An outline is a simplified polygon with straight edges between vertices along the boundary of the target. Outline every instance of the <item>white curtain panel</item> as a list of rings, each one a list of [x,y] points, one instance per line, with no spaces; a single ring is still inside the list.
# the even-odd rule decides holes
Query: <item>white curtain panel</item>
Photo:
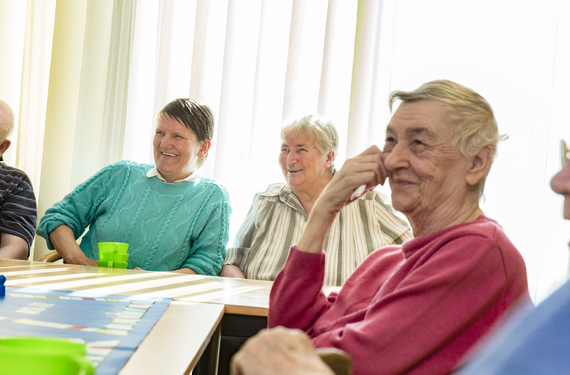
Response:
[[[15,54],[21,58],[21,81],[14,83],[19,85],[20,90],[19,106],[13,106],[13,110],[19,115],[19,123],[17,137],[17,142],[11,145],[17,153],[15,166],[25,171],[29,175],[37,197],[39,193],[43,150],[46,113],[50,72],[51,54],[56,1],[28,0],[26,10],[25,26],[23,30],[15,27],[11,30],[19,30],[24,38],[24,47],[20,54]],[[14,72],[2,72],[10,75]],[[4,16],[10,17],[10,13]]]
[[[105,97],[105,110],[99,163],[101,167],[123,158],[123,149],[125,145],[125,128],[128,109],[129,91],[132,82],[132,88],[136,90],[136,80],[132,80],[130,75],[135,24],[137,0],[124,0],[122,1],[114,1],[113,20],[112,25],[107,78],[107,85]]]
[[[230,236],[236,232],[249,209],[254,193],[283,178],[277,164],[280,124],[286,117],[318,112],[331,118],[341,136],[337,167],[373,143],[383,148],[385,127],[391,115],[387,107],[388,93],[396,89],[409,90],[433,79],[446,78],[467,85],[482,94],[494,107],[501,131],[511,136],[501,147],[489,178],[483,210],[500,222],[526,260],[531,290],[535,302],[543,299],[566,279],[570,225],[560,217],[561,199],[550,190],[549,179],[560,168],[558,143],[560,138],[570,139],[570,90],[570,22],[570,2],[563,0],[528,1],[374,0],[168,0],[157,1],[81,0],[88,5],[79,95],[77,121],[73,174],[71,187],[106,164],[125,158],[153,163],[151,143],[157,111],[176,97],[190,97],[209,105],[215,113],[216,130],[210,154],[200,174],[219,180],[230,192],[233,210]],[[66,1],[27,1],[25,27],[15,27],[20,42],[9,39],[10,44],[24,44],[22,64],[0,64],[0,92],[21,98],[14,109],[19,117],[17,165],[31,174],[35,187],[39,189],[48,80],[55,5],[68,6]],[[80,159],[78,147],[93,138],[95,164]],[[0,0],[0,9],[19,7],[11,0]],[[5,76],[22,75],[21,87]],[[11,19],[5,14],[0,14],[2,22]],[[58,83],[49,81],[50,92]]]

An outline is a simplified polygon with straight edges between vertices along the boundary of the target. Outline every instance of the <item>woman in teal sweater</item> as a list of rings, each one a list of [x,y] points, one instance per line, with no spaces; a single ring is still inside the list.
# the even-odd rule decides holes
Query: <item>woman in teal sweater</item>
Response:
[[[39,225],[37,233],[45,238],[50,249],[55,248],[66,263],[96,266],[98,257],[98,242],[124,242],[129,244],[128,268],[138,268],[155,271],[171,271],[190,274],[218,275],[225,255],[231,209],[227,191],[219,183],[196,175],[196,169],[203,165],[210,147],[214,128],[214,119],[210,108],[190,99],[176,99],[164,107],[159,114],[153,142],[155,166],[128,161],[119,161],[104,168],[48,210]],[[76,241],[88,227],[87,232],[78,247]]]

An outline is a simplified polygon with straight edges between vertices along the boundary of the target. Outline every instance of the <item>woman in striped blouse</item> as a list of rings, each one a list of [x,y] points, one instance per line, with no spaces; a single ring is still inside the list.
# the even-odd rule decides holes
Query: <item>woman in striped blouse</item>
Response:
[[[308,115],[304,117],[286,120],[281,131],[281,149],[279,155],[279,164],[286,182],[273,184],[264,191],[256,194],[249,212],[237,235],[233,247],[228,249],[220,276],[267,280],[273,280],[284,265],[291,246],[297,242],[303,232],[310,211],[322,191],[332,178],[335,172],[334,161],[338,147],[338,134],[331,122],[321,115]],[[375,249],[392,244],[400,244],[413,236],[407,223],[395,215],[384,194],[373,190],[342,210],[335,220],[326,238],[324,250],[327,254],[325,284],[340,286],[363,260]]]

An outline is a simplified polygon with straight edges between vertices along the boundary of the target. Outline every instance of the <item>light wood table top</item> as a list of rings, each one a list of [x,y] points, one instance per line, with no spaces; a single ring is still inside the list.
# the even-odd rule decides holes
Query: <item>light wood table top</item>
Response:
[[[268,281],[250,280],[159,272],[140,271],[73,265],[48,263],[19,260],[0,259],[0,273],[7,277],[6,286],[19,287],[35,287],[56,290],[63,290],[86,291],[95,293],[162,297],[166,297],[181,301],[211,303],[225,305],[225,314],[233,314],[266,317],[268,312],[269,298],[272,282]]]
[[[214,304],[173,301],[142,343],[137,349],[120,372],[119,375],[152,374],[189,374],[195,366],[220,322],[223,315],[224,306]]]

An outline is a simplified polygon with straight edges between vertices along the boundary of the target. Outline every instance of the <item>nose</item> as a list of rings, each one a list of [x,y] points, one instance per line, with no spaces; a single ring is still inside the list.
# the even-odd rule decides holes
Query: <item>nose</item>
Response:
[[[409,167],[409,150],[402,143],[398,143],[388,152],[385,151],[383,154],[384,164],[388,171],[400,169]]]
[[[162,149],[167,149],[171,148],[172,144],[172,140],[170,136],[166,135],[165,135],[161,141],[160,145]]]
[[[551,180],[550,184],[553,191],[558,194],[563,195],[570,195],[570,162],[566,162],[564,166]]]
[[[297,159],[295,155],[295,153],[290,151],[287,156],[286,161],[286,166],[288,167],[296,163]]]

